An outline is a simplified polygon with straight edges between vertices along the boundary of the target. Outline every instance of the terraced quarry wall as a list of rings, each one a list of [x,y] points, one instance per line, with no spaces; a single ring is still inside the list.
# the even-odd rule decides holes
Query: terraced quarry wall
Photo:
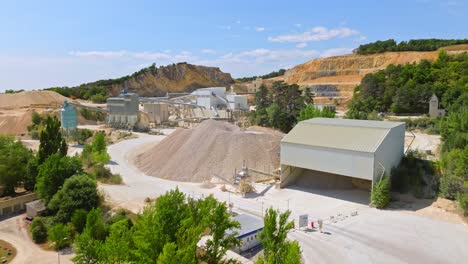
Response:
[[[352,54],[325,58],[318,58],[296,66],[286,72],[282,79],[288,83],[293,84],[298,84],[301,88],[310,87],[317,96],[315,101],[321,103],[329,103],[338,101],[341,106],[345,106],[348,101],[352,98],[354,88],[359,85],[362,79],[365,75],[385,68],[391,64],[396,64],[417,63],[423,60],[434,60],[438,57],[439,51],[434,51],[430,52],[388,52],[379,54],[363,55]],[[468,51],[468,45],[456,45],[442,48],[450,54]],[[268,80],[263,80],[266,85]]]

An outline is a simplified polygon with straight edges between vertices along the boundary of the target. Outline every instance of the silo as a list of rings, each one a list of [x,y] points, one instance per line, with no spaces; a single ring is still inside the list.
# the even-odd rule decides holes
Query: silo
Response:
[[[65,99],[63,106],[61,110],[61,124],[62,128],[68,132],[76,129],[77,127],[77,113],[75,107],[71,106]]]

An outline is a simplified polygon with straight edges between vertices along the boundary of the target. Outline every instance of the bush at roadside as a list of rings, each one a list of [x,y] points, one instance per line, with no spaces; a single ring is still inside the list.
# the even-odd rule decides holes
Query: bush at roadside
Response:
[[[47,239],[47,229],[45,224],[41,217],[35,217],[31,224],[30,229],[32,235],[32,239],[33,239],[35,243],[42,243],[46,241]]]
[[[375,184],[372,190],[371,197],[371,205],[376,207],[380,209],[384,208],[389,204],[390,200],[390,184],[389,179],[386,175],[380,181]]]

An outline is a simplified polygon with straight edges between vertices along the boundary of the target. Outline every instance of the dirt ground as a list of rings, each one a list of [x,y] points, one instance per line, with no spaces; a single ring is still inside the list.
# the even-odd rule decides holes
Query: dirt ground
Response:
[[[74,254],[62,252],[58,256],[58,253],[54,251],[46,251],[34,243],[29,237],[27,227],[24,219],[27,215],[23,214],[5,219],[1,217],[0,222],[0,238],[13,245],[17,251],[17,255],[10,264],[44,264],[57,263],[60,257],[60,263],[72,263],[71,259]]]
[[[15,248],[9,243],[3,240],[0,240],[0,261],[2,261],[6,260],[6,263],[10,263],[15,257],[17,253]]]

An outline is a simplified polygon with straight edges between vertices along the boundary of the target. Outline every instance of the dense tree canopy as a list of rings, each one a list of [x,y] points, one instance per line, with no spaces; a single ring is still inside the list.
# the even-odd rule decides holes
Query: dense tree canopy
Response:
[[[24,178],[27,173],[27,167],[25,166],[33,156],[31,151],[26,148],[20,141],[16,141],[12,138],[6,137],[0,135],[0,183],[4,188],[4,195],[13,195],[15,192],[15,187],[17,187],[20,182],[24,180]]]
[[[461,95],[466,93],[468,89],[468,53],[464,53],[457,55],[448,56],[445,52],[441,52],[438,59],[434,62],[426,61],[422,61],[417,64],[395,65],[390,65],[384,70],[379,71],[375,73],[366,75],[356,89],[352,100],[349,105],[349,109],[347,113],[347,118],[362,119],[367,119],[369,114],[373,112],[392,112],[397,114],[420,113],[427,113],[429,106],[428,102],[433,93],[437,95],[441,102],[441,107],[448,109]]]
[[[98,206],[99,197],[98,194],[96,181],[87,174],[77,174],[65,180],[62,188],[53,196],[48,205],[49,209],[56,213],[56,220],[65,223],[70,220],[75,210],[82,209],[88,211]]]
[[[279,129],[284,132],[289,132],[297,122],[297,119],[301,111],[306,106],[306,102],[298,85],[295,84],[289,85],[282,81],[274,82],[270,90],[269,90],[263,85],[259,87],[256,96],[256,111],[252,112],[250,118],[252,123],[263,126],[268,126]]]
[[[468,39],[417,39],[406,41],[402,41],[398,43],[393,39],[382,41],[378,41],[371,43],[360,45],[354,52],[361,55],[370,54],[381,53],[389,51],[434,51],[441,47],[460,44],[468,44]]]
[[[83,172],[81,161],[76,157],[61,156],[63,155],[56,153],[46,159],[44,163],[39,166],[37,179],[36,190],[37,193],[47,204],[50,200],[62,186],[65,180],[76,174]]]
[[[196,264],[203,260],[207,263],[219,263],[224,256],[227,249],[238,243],[234,233],[227,234],[227,230],[238,227],[240,225],[231,219],[226,205],[219,202],[211,196],[195,200],[187,197],[177,189],[158,197],[155,203],[148,205],[138,217],[134,226],[130,226],[129,222],[123,219],[106,223],[102,221],[100,210],[93,210],[88,214],[86,226],[82,233],[75,240],[76,263],[189,263]],[[197,244],[204,234],[211,234],[212,238],[207,242],[205,254],[197,255]]]
[[[56,153],[60,153],[61,156],[66,156],[68,148],[65,140],[62,135],[61,130],[61,125],[59,120],[55,117],[48,116],[46,120],[45,128],[41,131],[40,136],[40,144],[38,152],[39,163],[41,164],[50,156]]]
[[[277,71],[274,71],[270,73],[263,75],[258,76],[246,77],[238,78],[237,80],[241,82],[246,82],[256,80],[257,78],[261,78],[266,79],[272,78],[285,75],[286,70],[285,69],[281,69]]]

